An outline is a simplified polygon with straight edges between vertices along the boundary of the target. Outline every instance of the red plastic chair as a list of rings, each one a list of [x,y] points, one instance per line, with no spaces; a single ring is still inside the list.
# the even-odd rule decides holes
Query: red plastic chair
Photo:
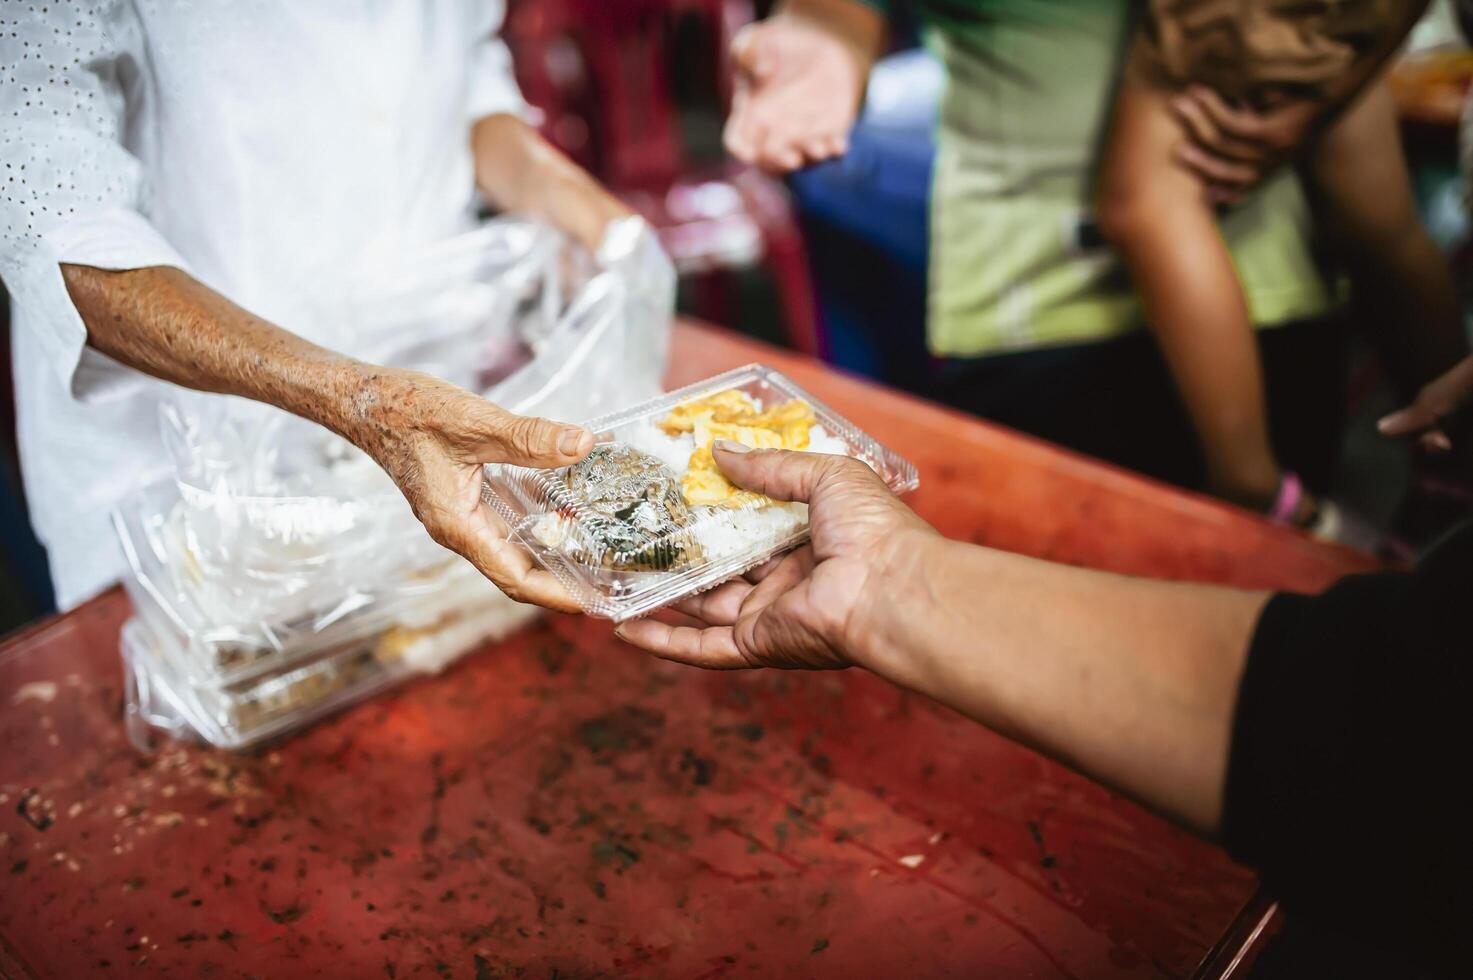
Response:
[[[697,313],[719,322],[734,319],[730,273],[762,264],[774,280],[792,345],[810,355],[824,354],[815,293],[801,233],[782,185],[749,168],[728,162],[706,167],[691,166],[683,145],[671,75],[677,25],[700,27],[723,113],[730,103],[729,42],[737,29],[752,18],[751,0],[517,0],[511,6],[504,34],[515,55],[518,78],[528,101],[545,113],[544,131],[553,142],[596,175],[656,227],[679,272],[696,288]]]

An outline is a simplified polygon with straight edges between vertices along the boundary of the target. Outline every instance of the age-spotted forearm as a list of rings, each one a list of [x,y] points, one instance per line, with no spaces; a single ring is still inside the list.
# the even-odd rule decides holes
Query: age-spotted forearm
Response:
[[[118,361],[147,374],[194,390],[239,396],[264,402],[311,420],[355,441],[364,422],[365,400],[372,400],[373,367],[312,343],[253,314],[178,269],[163,266],[113,272],[75,264],[61,266],[66,287],[87,328],[89,345]]]

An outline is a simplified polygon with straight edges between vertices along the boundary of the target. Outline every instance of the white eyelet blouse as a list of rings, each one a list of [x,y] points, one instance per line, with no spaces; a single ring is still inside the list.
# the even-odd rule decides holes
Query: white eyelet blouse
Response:
[[[12,338],[23,474],[36,528],[50,555],[60,604],[68,608],[117,579],[123,565],[108,516],[125,494],[166,471],[156,418],[164,386],[87,349],[85,328],[64,290],[60,262],[115,269],[176,265],[259,315],[311,336],[314,328],[294,315],[306,295],[468,226],[475,204],[468,129],[482,115],[525,110],[512,76],[508,52],[496,35],[504,12],[501,0],[229,0],[79,2],[0,0],[0,275],[12,297]]]

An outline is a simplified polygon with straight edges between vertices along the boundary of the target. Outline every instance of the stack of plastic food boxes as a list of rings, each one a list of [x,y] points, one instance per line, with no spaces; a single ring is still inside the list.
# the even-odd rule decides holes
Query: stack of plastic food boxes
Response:
[[[432,542],[387,474],[349,444],[301,419],[238,399],[175,391],[160,397],[162,441],[174,473],[125,501],[113,517],[130,569],[124,581],[138,615],[126,628],[121,650],[129,683],[129,731],[140,748],[152,749],[154,730],[238,750],[286,734],[412,674],[438,671],[454,658],[529,623],[537,611],[509,600],[465,562]],[[414,368],[476,391],[512,411],[561,419],[595,415],[658,391],[673,310],[674,276],[650,229],[635,218],[613,223],[597,255],[584,254],[550,227],[502,217],[463,234],[392,258],[388,265],[304,277],[312,286],[274,314],[310,339],[365,361]]]
[[[537,612],[504,596],[464,561],[428,544],[422,530],[406,524],[402,548],[386,548],[403,556],[394,575],[376,567],[348,583],[325,564],[354,557],[331,554],[320,540],[310,552],[300,547],[286,555],[299,574],[276,573],[258,558],[233,567],[209,559],[176,483],[150,486],[114,517],[131,573],[124,581],[137,615],[124,631],[122,651],[130,686],[130,730],[139,746],[149,748],[151,729],[233,750],[247,748],[294,730],[374,693],[411,674],[434,672],[485,641],[500,638],[529,622]],[[387,538],[381,533],[371,536],[382,549]]]

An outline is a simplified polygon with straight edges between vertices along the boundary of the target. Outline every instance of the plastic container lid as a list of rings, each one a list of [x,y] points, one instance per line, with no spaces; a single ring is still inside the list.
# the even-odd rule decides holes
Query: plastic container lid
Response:
[[[121,650],[129,673],[135,712],[150,725],[179,738],[192,734],[217,747],[234,750],[247,748],[294,729],[378,691],[408,672],[394,655],[377,640],[354,642],[312,663],[224,690],[193,685],[173,668],[178,652],[170,649],[173,641],[139,620],[131,620],[124,629]]]
[[[725,438],[757,448],[780,448],[847,455],[867,463],[897,494],[914,489],[919,481],[914,467],[772,368],[754,363],[588,423],[599,441],[590,456],[574,466],[546,471],[495,463],[486,467],[485,498],[509,524],[513,536],[559,579],[588,614],[621,622],[722,583],[807,539],[807,505],[778,501],[729,485],[711,458],[711,444]]]
[[[175,737],[195,736],[217,747],[238,751],[287,734],[342,708],[362,700],[407,677],[436,672],[465,653],[502,638],[531,622],[541,611],[496,594],[494,600],[467,604],[456,612],[424,627],[400,626],[323,651],[313,660],[225,686],[193,683],[180,669],[180,660],[187,655],[177,638],[142,619],[132,619],[124,626],[121,649],[128,677],[130,718]],[[134,731],[135,742],[146,745],[144,734]]]

